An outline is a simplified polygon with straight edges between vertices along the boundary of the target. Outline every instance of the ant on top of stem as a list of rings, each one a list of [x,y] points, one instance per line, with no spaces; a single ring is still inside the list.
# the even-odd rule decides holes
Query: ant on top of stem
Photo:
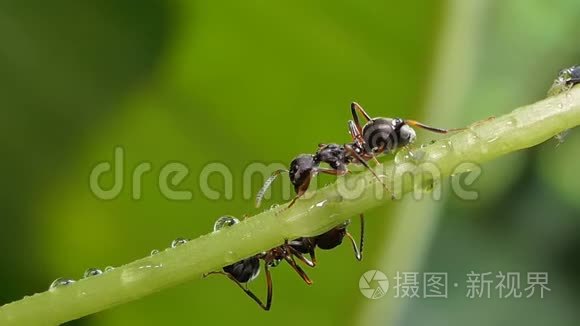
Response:
[[[353,163],[361,164],[372,173],[379,182],[383,183],[375,171],[366,162],[372,159],[376,160],[376,156],[384,153],[388,153],[412,144],[416,138],[416,134],[412,127],[419,127],[434,132],[443,134],[454,131],[464,130],[464,128],[450,129],[435,128],[413,120],[394,119],[381,117],[372,118],[358,103],[354,102],[350,105],[353,119],[348,121],[349,129],[353,142],[342,145],[336,144],[321,144],[315,154],[302,154],[293,159],[288,170],[283,169],[275,171],[265,182],[256,197],[256,207],[259,207],[266,192],[276,178],[282,173],[287,172],[297,194],[290,203],[288,208],[294,205],[297,199],[304,195],[310,184],[312,178],[319,173],[331,174],[339,176],[349,173],[348,165]],[[359,112],[367,121],[362,127],[358,116]],[[322,163],[328,164],[331,168],[322,168],[318,166]]]
[[[259,207],[266,192],[277,177],[282,173],[288,173],[290,180],[294,187],[296,194],[288,206],[288,208],[292,207],[298,199],[306,193],[312,179],[316,174],[321,173],[339,176],[349,173],[348,165],[354,163],[361,164],[372,173],[377,180],[382,183],[382,181],[373,169],[367,164],[365,159],[359,154],[361,151],[355,143],[341,145],[333,143],[331,144],[320,144],[318,149],[315,154],[301,154],[292,160],[289,170],[281,169],[274,172],[265,182],[263,186],[256,195],[256,207]],[[320,168],[321,163],[329,164],[329,168]]]
[[[357,102],[351,102],[351,112],[353,119],[348,121],[349,131],[354,141],[354,146],[360,149],[359,155],[366,160],[376,159],[377,155],[390,153],[403,147],[407,147],[415,141],[416,137],[416,131],[411,127],[418,127],[433,132],[443,134],[456,131],[464,130],[466,128],[445,129],[433,127],[414,120],[395,118],[388,118],[380,117],[372,118]],[[362,127],[358,115],[359,113],[365,118],[366,122]]]

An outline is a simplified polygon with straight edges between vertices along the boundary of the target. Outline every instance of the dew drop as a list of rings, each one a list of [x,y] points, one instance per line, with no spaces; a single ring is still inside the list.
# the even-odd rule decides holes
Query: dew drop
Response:
[[[327,198],[309,207],[308,210],[309,212],[313,210],[318,208],[322,208],[326,206],[328,202]]]
[[[105,274],[106,272],[110,272],[114,270],[116,268],[112,266],[107,266],[104,270]]]
[[[468,144],[473,145],[477,143],[480,139],[479,135],[472,129],[470,128],[468,131]]]
[[[75,282],[74,280],[65,278],[58,278],[54,281],[53,281],[49,288],[49,290],[56,289],[56,288],[64,286],[69,285]]]
[[[277,204],[273,204],[272,206],[271,204],[270,210],[273,210],[278,208],[280,206]]]
[[[219,218],[218,218],[214,224],[214,232],[217,231],[221,230],[222,228],[231,226],[240,222],[239,221],[238,219],[232,216],[227,215]]]
[[[153,249],[150,254],[151,256],[155,255],[159,253],[159,250],[155,249]]]
[[[103,273],[103,271],[97,268],[89,268],[84,272],[83,277],[84,278],[86,278],[99,275]]]
[[[415,161],[421,161],[425,159],[426,153],[425,151],[421,150],[416,150],[418,151],[409,152],[410,155],[414,162]]]
[[[178,238],[174,240],[173,240],[171,244],[171,248],[175,248],[188,242],[188,240],[184,238]]]
[[[453,142],[450,140],[445,141],[442,145],[442,149],[443,148],[449,151],[449,152],[453,152],[454,151]]]
[[[396,164],[402,164],[408,162],[411,158],[411,156],[405,151],[399,151],[395,156],[394,160]]]

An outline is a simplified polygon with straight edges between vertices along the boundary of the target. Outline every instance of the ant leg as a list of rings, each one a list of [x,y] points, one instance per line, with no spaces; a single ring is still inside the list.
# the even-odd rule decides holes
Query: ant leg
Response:
[[[282,210],[285,210],[291,208],[296,202],[299,199],[306,193],[306,189],[299,189],[299,190],[296,195],[292,200],[288,206],[284,209]]]
[[[317,169],[312,169],[308,176],[303,182],[303,183],[296,188],[296,195],[292,200],[286,209],[288,209],[294,205],[297,200],[305,194],[308,188],[311,181],[313,175],[317,174]]]
[[[349,120],[348,122],[349,132],[353,140],[354,141],[355,141],[361,145],[361,146],[365,143],[360,126],[356,124],[353,120]]]
[[[310,267],[315,267],[316,265],[316,263],[313,257],[313,252],[310,253],[311,259],[312,260],[307,259],[302,253],[298,251],[294,248],[289,245],[286,248],[292,255],[296,257],[301,261]]]
[[[271,305],[272,301],[273,291],[273,287],[271,275],[268,265],[269,264],[265,264],[265,269],[267,288],[267,301],[265,306],[261,305],[263,309],[267,311],[270,310]]]
[[[386,191],[391,194],[391,198],[394,199],[395,197],[391,190],[386,186],[382,180],[372,168],[366,162],[352,147],[352,146],[347,144],[346,146],[345,144],[345,149],[363,165],[366,169],[370,171],[373,175],[383,186]]]
[[[347,230],[346,235],[349,239],[351,242],[355,254],[355,258],[359,261],[363,260],[362,259],[362,254],[358,247],[357,246],[356,242],[353,236],[352,236]]]
[[[460,128],[446,129],[438,128],[426,125],[417,121],[413,120],[405,120],[405,123],[410,126],[414,127],[418,127],[429,131],[437,133],[446,134],[450,132],[465,130],[467,128]]]
[[[311,267],[315,267],[317,263],[315,253],[315,245],[312,245],[308,251],[310,258],[309,260],[305,258],[303,254],[290,245],[288,245],[290,251],[302,261],[306,264]],[[290,241],[291,242],[297,243],[298,245],[302,245],[298,242]]]
[[[236,284],[251,298],[265,310],[269,310],[271,305],[271,295],[272,289],[271,279],[269,276],[269,272],[266,266],[266,273],[268,285],[268,296],[266,305],[264,305],[262,301],[250,290],[245,287],[244,285],[234,278],[231,274],[221,271],[215,271],[204,274],[203,277],[206,277],[213,274],[217,274],[226,276]]]
[[[362,150],[366,144],[362,135],[362,131],[360,130],[360,126],[357,126],[354,121],[350,120],[349,121],[348,123],[349,127],[349,133],[350,133],[353,140]],[[380,163],[372,151],[366,155],[371,155],[372,160],[378,165],[380,165]]]
[[[314,249],[309,253],[310,259],[310,261],[313,263],[314,267],[317,263],[316,257],[315,255],[315,251]]]
[[[357,103],[352,101],[351,106],[351,113],[353,117],[355,123],[359,130],[361,130],[360,124],[358,116],[357,111],[361,113],[367,121],[372,121],[372,119],[368,113]]]
[[[266,192],[269,188],[273,182],[281,173],[287,172],[289,171],[284,169],[281,169],[277,170],[265,181],[263,186],[262,187],[258,192],[256,196],[256,197],[255,205],[257,209],[259,207],[264,196]]]
[[[302,269],[301,267],[297,265],[290,254],[286,254],[284,257],[284,258],[290,265],[308,285],[312,285],[313,282],[312,281]]]
[[[317,173],[322,173],[331,175],[340,176],[345,175],[351,171],[345,170],[330,169],[320,168],[316,168],[315,171]]]
[[[362,259],[364,243],[364,236],[365,224],[364,215],[362,212],[359,216],[360,226],[360,235],[359,250],[361,258]]]

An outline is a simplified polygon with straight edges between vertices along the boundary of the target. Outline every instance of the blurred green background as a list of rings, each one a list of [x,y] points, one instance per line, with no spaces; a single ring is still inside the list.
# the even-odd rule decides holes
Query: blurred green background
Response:
[[[397,116],[418,119],[444,127],[463,125],[543,98],[558,69],[580,63],[580,3],[574,0],[407,1],[390,4],[382,1],[294,1],[290,3],[198,1],[55,1],[7,0],[0,2],[0,150],[2,178],[0,218],[0,305],[46,289],[52,280],[61,276],[79,278],[87,267],[118,266],[168,246],[173,238],[198,236],[210,231],[216,217],[257,213],[251,200],[243,200],[241,183],[244,167],[253,162],[289,162],[296,154],[314,151],[318,142],[348,142],[349,102],[356,100],[375,116]],[[579,318],[580,180],[576,171],[580,157],[580,135],[573,131],[560,147],[555,141],[488,163],[475,187],[481,193],[477,201],[465,202],[453,197],[437,203],[390,203],[367,214],[368,229],[365,261],[357,263],[347,245],[319,254],[319,267],[307,271],[316,283],[308,289],[286,266],[273,270],[275,291],[273,310],[265,314],[227,279],[216,277],[197,281],[70,323],[74,325],[152,325],[186,323],[277,325],[315,324],[320,325],[508,325],[576,325]],[[462,285],[468,272],[550,272],[550,291],[545,299],[466,299],[466,287],[449,288],[449,299],[368,300],[359,293],[358,278],[369,269],[388,271],[443,271]],[[101,161],[112,161],[115,145],[125,148],[125,187],[118,198],[105,202],[91,194],[88,181],[91,169]],[[221,162],[231,169],[235,183],[233,200],[204,198],[199,185],[199,172],[210,162]],[[180,187],[194,192],[192,201],[170,201],[161,196],[156,177],[164,164],[176,161],[186,164],[192,172]],[[142,199],[131,200],[131,170],[141,162],[151,162],[153,170],[144,177]],[[263,297],[262,276],[250,286]],[[419,142],[427,143],[438,136],[419,133]],[[224,188],[218,177],[211,185]]]

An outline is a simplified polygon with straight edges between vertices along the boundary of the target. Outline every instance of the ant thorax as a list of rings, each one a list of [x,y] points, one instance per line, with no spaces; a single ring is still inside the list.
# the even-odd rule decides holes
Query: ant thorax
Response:
[[[345,149],[343,145],[335,144],[327,144],[329,145],[324,145],[319,148],[314,157],[315,162],[320,163],[326,163],[332,168],[336,170],[346,170],[346,164],[350,163],[350,159],[347,155]]]

